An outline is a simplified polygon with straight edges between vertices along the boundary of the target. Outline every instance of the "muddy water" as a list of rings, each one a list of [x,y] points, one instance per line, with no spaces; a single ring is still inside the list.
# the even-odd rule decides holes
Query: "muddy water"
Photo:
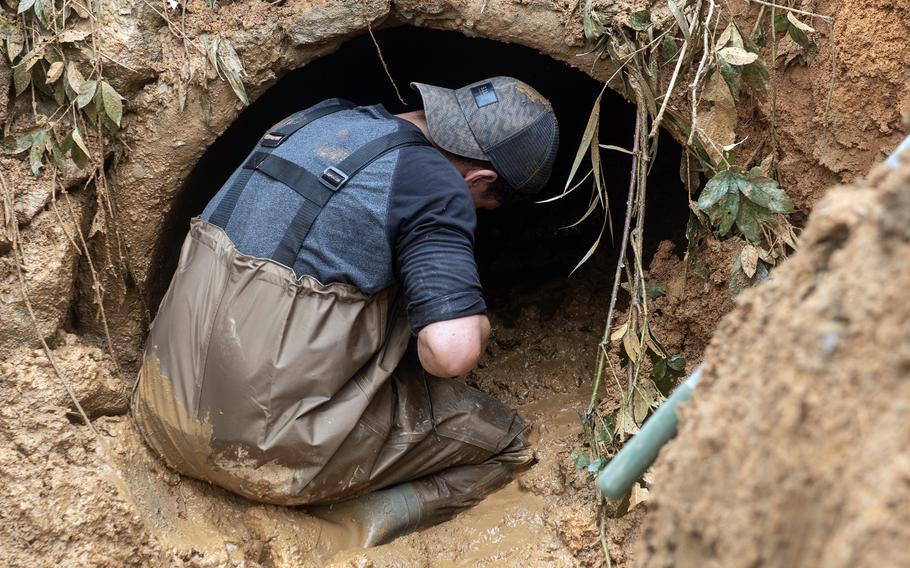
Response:
[[[140,518],[149,536],[167,551],[167,566],[177,558],[189,566],[428,566],[559,566],[598,565],[602,559],[602,547],[596,521],[597,507],[590,475],[575,470],[568,455],[581,444],[577,409],[584,407],[590,394],[590,369],[598,339],[603,299],[595,282],[581,279],[558,291],[538,290],[511,299],[516,307],[507,319],[493,315],[494,337],[479,368],[463,380],[516,407],[532,428],[532,439],[538,462],[517,479],[470,510],[445,523],[366,551],[351,547],[352,532],[309,515],[304,508],[278,507],[248,501],[211,485],[173,473],[141,442],[128,417],[103,418],[98,422],[111,437],[110,478]],[[638,534],[640,515],[606,529],[615,565],[623,565]]]
[[[490,496],[472,509],[441,525],[399,539],[389,544],[366,551],[343,551],[332,558],[332,566],[387,566],[404,565],[446,567],[501,565],[510,566],[574,566],[573,553],[560,538],[549,518],[554,504],[548,496],[527,487],[526,475],[530,480],[544,471],[550,472],[551,481],[556,483],[554,461],[566,458],[563,450],[568,440],[578,433],[578,416],[575,409],[579,407],[586,393],[579,391],[568,394],[557,394],[522,406],[518,409],[533,427],[532,442],[538,455],[539,463],[527,473]]]
[[[390,544],[365,551],[350,547],[351,533],[344,528],[311,517],[304,510],[253,503],[212,486],[171,472],[145,447],[127,419],[104,419],[104,429],[112,442],[110,479],[140,514],[144,525],[164,547],[184,558],[203,557],[220,565],[235,566],[245,561],[274,566],[368,565],[381,566],[482,566],[494,563],[509,565],[573,565],[572,554],[547,519],[554,503],[539,491],[527,490],[524,477],[545,475],[551,484],[559,482],[554,461],[564,459],[566,439],[576,436],[578,419],[575,410],[585,395],[573,392],[554,396],[521,406],[520,411],[534,427],[532,440],[540,461],[530,471],[484,500],[478,506],[441,525],[399,539]]]

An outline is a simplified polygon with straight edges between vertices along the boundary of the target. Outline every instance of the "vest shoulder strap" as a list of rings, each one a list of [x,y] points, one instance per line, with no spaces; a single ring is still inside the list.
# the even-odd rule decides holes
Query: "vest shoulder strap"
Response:
[[[240,196],[249,182],[255,170],[281,183],[299,194],[303,199],[297,212],[271,257],[286,266],[293,267],[300,249],[317,217],[334,194],[345,186],[350,179],[373,162],[388,153],[404,146],[423,145],[430,146],[429,141],[418,131],[410,129],[396,131],[373,140],[358,148],[340,162],[327,168],[319,175],[315,175],[300,165],[271,153],[292,135],[308,124],[332,113],[353,107],[352,103],[344,101],[293,115],[268,132],[259,142],[260,150],[254,152],[244,163],[235,179],[211,217],[210,222],[224,229],[229,222]]]
[[[330,114],[355,107],[353,103],[343,100],[336,103],[328,104],[314,109],[310,109],[297,113],[279,124],[263,136],[258,145],[264,147],[264,153],[269,154],[291,135],[308,124]],[[248,183],[254,170],[243,167],[239,173],[211,217],[210,222],[224,229],[227,225],[243,190]]]
[[[332,196],[343,187],[354,176],[373,162],[390,152],[405,146],[423,145],[430,146],[429,141],[420,133],[411,129],[393,132],[378,138],[360,147],[335,166],[329,166],[318,177],[296,164],[294,172],[283,172],[283,179],[275,178],[299,193],[304,199],[294,219],[273,254],[272,258],[292,268],[300,249],[317,217]],[[302,191],[297,188],[298,183],[307,186]]]

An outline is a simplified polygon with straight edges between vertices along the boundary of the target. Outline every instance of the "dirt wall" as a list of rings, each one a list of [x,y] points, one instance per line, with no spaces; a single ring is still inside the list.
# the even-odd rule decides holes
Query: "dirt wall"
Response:
[[[655,500],[647,522],[645,566],[895,566],[905,564],[908,538],[910,463],[907,459],[910,388],[910,353],[906,339],[910,271],[905,260],[910,252],[910,167],[896,173],[879,172],[853,186],[835,188],[815,209],[802,239],[802,249],[764,285],[744,295],[736,310],[725,317],[705,356],[709,368],[684,419],[679,435],[657,464]]]

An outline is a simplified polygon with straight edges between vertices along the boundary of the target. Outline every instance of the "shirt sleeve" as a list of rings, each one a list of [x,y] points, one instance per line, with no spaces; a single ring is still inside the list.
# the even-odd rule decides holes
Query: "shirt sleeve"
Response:
[[[431,323],[484,313],[486,308],[474,255],[474,236],[476,216],[472,200],[463,178],[450,162],[435,149],[423,145],[401,148],[390,194],[389,225],[396,275],[404,289],[410,326],[415,333]]]

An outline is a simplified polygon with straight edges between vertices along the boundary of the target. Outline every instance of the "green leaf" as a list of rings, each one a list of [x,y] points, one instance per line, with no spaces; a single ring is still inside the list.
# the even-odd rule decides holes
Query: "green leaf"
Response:
[[[792,25],[789,25],[788,32],[793,41],[805,49],[809,49],[811,44],[812,43],[804,32],[798,28]]]
[[[100,86],[100,97],[104,114],[115,124],[119,127],[123,111],[122,98],[110,84],[105,81],[101,81]]]
[[[776,213],[789,214],[795,212],[795,207],[787,194],[773,179],[763,176],[758,168],[753,168],[748,175],[743,177],[740,182],[740,190],[745,197],[757,205]]]
[[[28,60],[24,60],[17,65],[13,67],[13,78],[15,95],[18,96],[27,89],[31,82],[31,65]]]
[[[747,199],[741,201],[739,211],[736,218],[736,226],[748,240],[754,243],[759,243],[762,237],[762,233],[756,212],[756,207]]]
[[[29,160],[32,174],[37,177],[38,176],[43,165],[43,160],[42,160],[46,147],[46,131],[42,130],[35,133],[33,138],[33,142],[29,150]]]
[[[749,65],[743,66],[741,75],[746,84],[754,91],[761,93],[765,93],[768,87],[770,76],[764,65],[760,60]]]
[[[759,26],[753,43],[757,48],[761,48],[765,46],[767,42],[767,36],[765,30],[763,26]],[[756,49],[751,51],[757,51]]]
[[[50,150],[51,156],[57,168],[62,170],[65,166],[65,160],[64,162],[65,153],[58,141],[54,132],[52,131],[48,136],[48,146]]]
[[[79,86],[76,102],[79,109],[83,108],[91,102],[95,95],[97,84],[96,80],[91,80],[85,81]]]
[[[605,27],[602,22],[598,13],[593,9],[591,0],[587,0],[586,3],[583,18],[584,35],[588,41],[596,41],[605,33]]]
[[[646,294],[649,299],[655,299],[666,295],[666,290],[665,286],[659,283],[651,282],[645,282],[645,290]]]
[[[21,14],[32,8],[35,3],[35,0],[20,0],[17,10],[17,14]]]
[[[667,365],[670,370],[679,374],[678,376],[682,376],[685,372],[686,361],[685,358],[679,355],[671,355],[667,360]]]
[[[702,191],[697,204],[698,210],[707,210],[717,203],[728,193],[733,173],[727,170],[716,174],[712,179],[708,181],[705,187]]]
[[[34,133],[30,133],[17,139],[8,139],[5,143],[4,153],[8,155],[18,155],[28,150],[32,146],[34,139]]]
[[[48,14],[52,7],[52,0],[34,0],[34,12],[39,22],[46,28],[48,27]]]
[[[630,26],[637,31],[644,31],[651,27],[652,23],[650,11],[645,10],[633,12],[630,16]]]
[[[775,15],[773,25],[776,33],[782,33],[786,32],[790,27],[790,23],[788,19],[785,10]]]
[[[734,225],[740,206],[740,193],[729,192],[719,201],[715,208],[717,211],[716,218],[716,222],[718,226],[718,235],[722,237],[726,236]]]
[[[718,68],[730,91],[735,101],[739,101],[741,88],[741,84],[740,79],[742,75],[741,69],[728,64],[722,61],[719,61]]]
[[[240,59],[231,43],[226,40],[222,40],[219,45],[218,50],[218,61],[220,70],[222,71],[235,94],[245,107],[250,104],[241,77],[244,72]]]
[[[661,41],[660,46],[660,52],[663,59],[667,61],[673,60],[679,52],[680,49],[675,40],[667,34]]]

